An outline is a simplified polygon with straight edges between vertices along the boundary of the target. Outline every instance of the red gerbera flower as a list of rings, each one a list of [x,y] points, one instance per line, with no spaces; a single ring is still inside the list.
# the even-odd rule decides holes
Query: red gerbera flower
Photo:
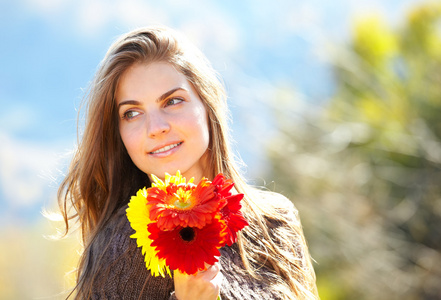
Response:
[[[241,206],[240,202],[244,195],[242,194],[236,194],[227,198],[227,204],[222,208],[220,212],[222,216],[222,220],[225,222],[226,226],[227,233],[226,240],[226,244],[231,247],[237,240],[237,232],[242,229],[246,226],[249,225],[247,221],[240,210]]]
[[[218,194],[214,192],[215,188],[208,179],[203,178],[198,185],[181,183],[177,184],[170,182],[165,188],[155,187],[147,189],[147,200],[149,207],[150,219],[156,221],[159,229],[164,230],[171,230],[178,226],[185,227],[194,227],[201,228],[207,224],[211,223],[214,216],[221,206],[226,204],[219,202],[219,198]]]
[[[237,231],[242,230],[245,226],[249,225],[245,218],[240,210],[241,206],[240,202],[245,195],[241,194],[232,195],[231,190],[234,185],[233,181],[230,179],[225,179],[224,175],[221,173],[214,178],[212,184],[216,186],[215,191],[217,194],[223,198],[223,200],[220,212],[222,216],[222,219],[225,223],[227,227],[227,232],[228,232],[226,241],[227,245],[232,246],[237,240]]]
[[[149,238],[153,241],[150,245],[156,247],[157,255],[160,259],[164,259],[167,265],[172,269],[177,270],[187,274],[194,274],[198,271],[206,269],[205,264],[212,265],[219,260],[215,257],[220,255],[219,248],[225,244],[225,237],[226,233],[224,224],[219,221],[218,218],[214,218],[212,223],[206,225],[202,229],[195,227],[186,227],[178,226],[172,230],[166,231],[160,230],[156,223],[148,224]]]
[[[213,179],[212,183],[215,187],[215,192],[217,193],[221,196],[225,198],[231,196],[232,193],[229,191],[233,188],[234,184],[232,180],[230,179],[226,179],[222,173],[220,173]]]

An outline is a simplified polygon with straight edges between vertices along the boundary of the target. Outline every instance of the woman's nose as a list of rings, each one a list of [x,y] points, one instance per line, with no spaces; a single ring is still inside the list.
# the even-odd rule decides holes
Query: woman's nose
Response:
[[[149,137],[154,138],[166,133],[170,130],[170,125],[166,117],[159,113],[154,113],[156,114],[150,114],[148,118],[147,131]]]

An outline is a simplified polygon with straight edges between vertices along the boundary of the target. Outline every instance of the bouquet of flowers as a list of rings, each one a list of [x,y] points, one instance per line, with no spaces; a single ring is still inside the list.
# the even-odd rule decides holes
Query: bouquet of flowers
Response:
[[[237,241],[237,232],[249,224],[240,211],[243,194],[232,194],[231,190],[235,184],[230,180],[225,178],[223,174],[218,174],[211,182],[204,177],[197,185],[193,184],[193,178],[188,181],[178,171],[174,177],[166,173],[164,182],[152,174],[153,182],[152,187],[139,190],[136,195],[131,198],[127,212],[128,219],[135,232],[131,237],[136,239],[138,247],[142,247],[142,252],[144,256],[147,269],[151,270],[152,275],[165,277],[165,273],[170,275],[170,269],[179,271],[190,275],[206,269],[206,265],[212,265],[219,260],[215,257],[220,256],[219,249],[226,245],[230,246]]]

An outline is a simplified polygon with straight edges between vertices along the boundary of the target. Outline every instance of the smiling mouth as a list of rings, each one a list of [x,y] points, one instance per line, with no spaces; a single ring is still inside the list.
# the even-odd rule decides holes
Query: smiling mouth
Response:
[[[169,145],[159,149],[155,151],[150,152],[149,154],[156,154],[165,152],[170,150],[182,144],[182,142],[180,142],[178,143]]]

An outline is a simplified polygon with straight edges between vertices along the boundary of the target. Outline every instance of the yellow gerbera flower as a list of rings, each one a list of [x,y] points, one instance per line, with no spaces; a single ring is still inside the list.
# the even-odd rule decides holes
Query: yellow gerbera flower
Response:
[[[166,188],[171,184],[169,183],[174,183],[175,185],[186,184],[186,178],[181,175],[179,170],[178,169],[175,176],[173,176],[167,173],[165,173],[165,182],[163,181],[153,174],[151,174],[151,176],[153,180],[152,187],[157,187],[165,191],[166,191]],[[188,182],[187,184],[192,184],[195,178],[191,178]]]
[[[149,217],[149,212],[147,202],[147,191],[145,187],[137,192],[136,196],[132,196],[126,211],[129,222],[136,233],[129,237],[136,239],[138,247],[142,247],[142,253],[144,256],[147,269],[151,270],[151,274],[154,276],[160,276],[165,277],[165,272],[171,276],[170,270],[164,259],[159,259],[157,256],[157,252],[154,247],[151,246],[152,240],[148,237],[149,233],[147,229],[148,224],[152,223]]]

